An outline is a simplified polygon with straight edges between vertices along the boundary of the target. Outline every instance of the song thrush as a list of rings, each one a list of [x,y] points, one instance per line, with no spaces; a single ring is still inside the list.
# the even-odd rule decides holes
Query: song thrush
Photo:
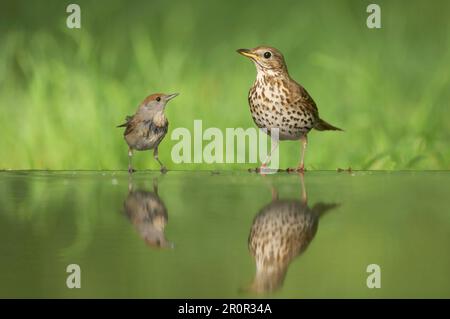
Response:
[[[307,202],[306,190],[303,179],[301,179],[302,191],[302,199],[279,199],[278,191],[272,187],[272,201],[261,209],[255,217],[252,224],[248,240],[248,247],[255,260],[256,266],[256,273],[253,281],[249,288],[252,291],[258,293],[267,293],[276,291],[281,287],[291,262],[305,251],[316,234],[319,222],[319,218],[329,211],[340,205],[333,203],[328,204],[320,202],[310,208]]]
[[[168,102],[179,94],[177,93],[167,95],[158,93],[150,95],[139,105],[138,109],[134,115],[126,117],[126,123],[125,123],[116,127],[126,127],[124,134],[124,137],[129,147],[129,163],[128,170],[131,174],[134,171],[132,167],[132,161],[133,151],[136,150],[141,151],[154,149],[154,158],[157,160],[161,167],[162,172],[167,170],[158,157],[158,146],[167,133],[169,123],[164,113],[165,107]]]
[[[329,130],[342,130],[321,119],[315,102],[303,87],[290,77],[283,55],[279,50],[271,47],[260,46],[253,49],[239,49],[237,52],[251,59],[255,64],[257,71],[256,79],[249,92],[248,98],[251,114],[255,123],[259,128],[266,129],[269,136],[272,130],[276,128],[279,130],[279,140],[302,140],[301,158],[297,170],[304,171],[304,159],[307,143],[307,135],[312,128],[320,131]],[[267,159],[261,164],[264,168],[270,159],[270,154]],[[273,152],[278,145],[278,140],[274,140]]]

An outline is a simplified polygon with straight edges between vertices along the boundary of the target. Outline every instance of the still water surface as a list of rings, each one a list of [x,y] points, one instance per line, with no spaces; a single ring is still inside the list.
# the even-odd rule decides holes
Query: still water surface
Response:
[[[243,172],[170,172],[164,175],[154,172],[137,172],[131,179],[125,172],[0,172],[0,297],[119,297],[160,298],[268,297],[272,298],[351,297],[368,298],[391,297],[450,297],[450,172],[357,172],[353,173],[307,172],[304,177],[294,174],[281,174],[264,176]],[[66,285],[66,266],[77,263],[81,268],[81,289],[68,289]],[[381,267],[381,289],[368,289],[366,267],[375,263]]]

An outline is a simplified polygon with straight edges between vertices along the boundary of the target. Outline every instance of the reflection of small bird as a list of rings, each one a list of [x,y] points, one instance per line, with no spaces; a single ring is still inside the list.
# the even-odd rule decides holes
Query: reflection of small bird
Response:
[[[164,233],[165,227],[168,221],[168,214],[164,203],[158,195],[158,189],[156,183],[154,185],[154,192],[142,191],[143,190],[133,191],[130,185],[130,191],[124,205],[126,214],[141,236],[149,246],[160,248],[173,248],[173,244],[167,240]]]
[[[317,230],[319,217],[327,211],[335,208],[338,204],[316,204],[312,209],[308,207],[306,200],[306,192],[304,192],[303,201],[292,199],[280,200],[276,191],[273,189],[273,195],[272,202],[261,209],[254,219],[251,229],[248,241],[249,249],[255,259],[256,265],[256,274],[250,289],[257,293],[264,293],[276,291],[282,286],[289,264],[300,254],[306,249],[314,237]]]
[[[302,145],[301,158],[298,168],[299,172],[304,170],[304,156],[307,144],[307,135],[312,128],[320,131],[327,130],[342,130],[321,119],[315,102],[304,88],[290,77],[284,58],[281,52],[274,48],[261,46],[250,50],[248,49],[239,49],[238,53],[250,58],[255,64],[257,71],[257,75],[256,80],[250,90],[248,98],[251,114],[255,123],[259,128],[266,129],[269,135],[272,129],[279,129],[279,140],[302,140]],[[264,167],[270,159],[270,155],[262,165]],[[272,151],[276,148],[278,140],[274,140],[275,144]]]
[[[164,112],[167,102],[178,95],[178,93],[168,95],[162,94],[154,94],[147,97],[140,105],[134,116],[127,116],[125,123],[117,127],[126,127],[124,134],[125,139],[129,147],[129,165],[128,169],[131,174],[133,171],[131,160],[134,150],[149,150],[154,149],[154,158],[157,160],[161,167],[161,171],[165,171],[166,169],[158,157],[158,147],[168,130],[168,126],[169,124]]]

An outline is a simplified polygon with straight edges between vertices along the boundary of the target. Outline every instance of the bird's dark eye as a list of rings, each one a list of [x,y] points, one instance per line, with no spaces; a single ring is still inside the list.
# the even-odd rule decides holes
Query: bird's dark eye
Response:
[[[157,96],[156,101],[160,102],[158,101],[161,101],[161,99],[162,98],[158,97]]]
[[[271,53],[268,51],[264,53],[264,58],[269,59],[271,57]]]

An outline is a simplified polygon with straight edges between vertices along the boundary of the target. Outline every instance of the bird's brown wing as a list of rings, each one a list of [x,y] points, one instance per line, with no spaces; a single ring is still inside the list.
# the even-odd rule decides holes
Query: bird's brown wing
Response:
[[[126,128],[124,134],[125,136],[131,133],[137,128],[138,122],[136,118],[134,117],[132,117],[126,124]]]
[[[318,109],[314,100],[313,99],[306,90],[306,89],[299,84],[295,81],[291,79],[289,82],[289,92],[292,92],[294,105],[299,107],[304,108],[316,117],[318,117]]]
[[[138,123],[137,119],[133,116],[127,116],[126,118],[126,122],[116,127],[126,127],[124,134],[125,137],[127,135],[134,131]]]

